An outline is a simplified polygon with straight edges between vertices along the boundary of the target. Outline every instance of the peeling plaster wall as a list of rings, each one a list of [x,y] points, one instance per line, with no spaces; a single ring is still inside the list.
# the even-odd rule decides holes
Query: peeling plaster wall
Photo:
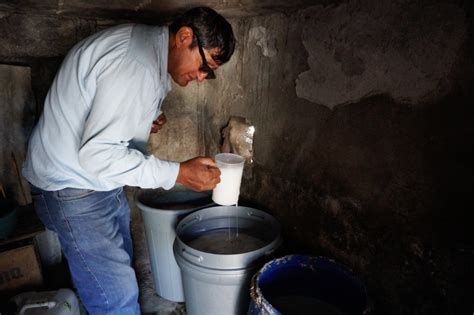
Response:
[[[337,105],[354,102],[371,95],[385,93],[399,102],[415,104],[424,101],[433,101],[448,93],[450,87],[444,81],[450,74],[466,36],[465,14],[461,7],[451,4],[435,4],[419,2],[382,1],[378,2],[349,1],[335,8],[319,6],[300,11],[305,26],[302,36],[304,45],[309,54],[308,61],[309,69],[298,76],[296,83],[297,96],[333,109]]]

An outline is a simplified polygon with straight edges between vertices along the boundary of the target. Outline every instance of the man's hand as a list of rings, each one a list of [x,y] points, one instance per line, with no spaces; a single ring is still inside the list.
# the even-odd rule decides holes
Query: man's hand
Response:
[[[163,113],[159,115],[158,118],[153,121],[151,129],[151,133],[157,133],[163,126],[167,121],[167,119],[166,117]]]
[[[214,188],[220,181],[220,175],[221,173],[215,162],[212,158],[208,157],[197,157],[180,163],[180,167],[179,172],[177,179],[177,183],[182,184],[191,189],[197,191],[201,191],[210,190]]]

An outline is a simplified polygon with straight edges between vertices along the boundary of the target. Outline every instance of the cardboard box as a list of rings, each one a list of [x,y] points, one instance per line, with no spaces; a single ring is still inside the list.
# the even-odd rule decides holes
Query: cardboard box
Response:
[[[28,245],[2,252],[0,252],[0,292],[17,292],[23,289],[28,289],[38,287],[42,285],[43,279],[39,262],[35,250],[34,245]]]

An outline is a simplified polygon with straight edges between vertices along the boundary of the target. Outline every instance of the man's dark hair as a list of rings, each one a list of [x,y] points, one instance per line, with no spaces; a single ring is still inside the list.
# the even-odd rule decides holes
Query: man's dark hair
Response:
[[[234,52],[235,44],[235,40],[231,25],[227,22],[225,18],[212,9],[207,7],[196,7],[184,13],[178,17],[170,24],[169,28],[172,33],[176,34],[180,28],[186,26],[190,27],[198,38],[201,45],[207,49],[217,48],[217,52],[212,55],[212,57],[216,63],[220,65],[228,61]],[[198,39],[194,38],[191,47],[192,48],[196,47]]]

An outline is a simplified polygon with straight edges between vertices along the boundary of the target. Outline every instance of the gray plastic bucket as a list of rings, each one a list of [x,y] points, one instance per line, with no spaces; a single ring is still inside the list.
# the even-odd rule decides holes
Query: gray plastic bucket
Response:
[[[328,258],[299,255],[291,255],[269,261],[252,279],[251,290],[251,300],[248,315],[295,315],[318,314],[347,315],[363,315],[367,308],[367,297],[365,287],[359,278],[346,267]]]
[[[250,282],[252,276],[269,256],[281,244],[280,226],[276,219],[264,212],[253,208],[228,206],[217,206],[196,211],[182,219],[176,228],[177,236],[174,245],[175,258],[182,272],[187,315],[211,315],[244,314],[248,310]],[[226,245],[224,238],[229,233],[229,240],[235,244],[244,245],[253,244],[253,247],[242,248],[234,253],[231,245],[222,247],[217,252],[212,249],[203,249],[202,244],[197,245],[199,241],[205,238],[210,241],[209,244]],[[254,239],[258,242],[246,242]],[[237,227],[239,232],[237,237]]]
[[[175,228],[179,220],[188,214],[199,209],[209,207],[214,204],[211,199],[211,192],[196,192],[188,189],[183,186],[176,186],[168,191],[161,189],[149,189],[139,190],[135,196],[135,201],[137,205],[141,210],[145,233],[148,252],[149,253],[156,293],[167,300],[178,302],[183,302],[184,298],[181,273],[173,254],[173,243],[176,235]]]

